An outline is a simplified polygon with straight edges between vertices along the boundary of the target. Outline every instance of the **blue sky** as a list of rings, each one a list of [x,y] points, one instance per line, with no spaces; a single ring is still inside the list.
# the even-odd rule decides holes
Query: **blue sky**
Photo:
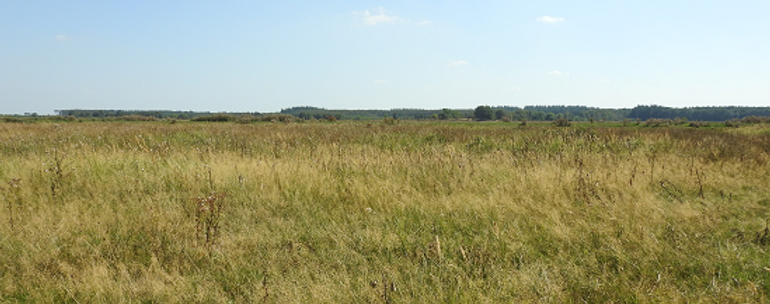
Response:
[[[479,105],[581,105],[610,108],[655,104],[677,107],[728,105],[770,106],[770,1],[593,1],[183,1],[3,1],[0,7],[0,113],[52,113],[56,109],[165,109],[169,110],[275,112],[283,108],[308,105],[329,108],[366,109],[412,108],[473,108]]]

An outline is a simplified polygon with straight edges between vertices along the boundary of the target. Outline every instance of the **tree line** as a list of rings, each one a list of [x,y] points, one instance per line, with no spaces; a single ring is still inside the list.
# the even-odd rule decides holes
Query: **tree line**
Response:
[[[235,117],[242,116],[257,117],[276,114],[289,115],[305,120],[371,120],[387,118],[413,120],[479,120],[484,121],[493,120],[516,121],[554,121],[558,120],[577,121],[609,121],[661,119],[684,119],[694,121],[725,121],[753,116],[770,117],[770,107],[741,107],[737,106],[674,108],[655,105],[642,105],[629,109],[609,109],[581,106],[527,106],[523,107],[481,105],[473,109],[401,109],[379,110],[353,110],[329,109],[307,106],[283,109],[278,113],[238,112],[221,113],[182,111],[105,110],[87,110],[81,109],[59,110],[55,112],[61,116],[70,116],[78,118],[103,118],[132,116],[145,117],[153,117],[159,119],[194,119],[203,120],[207,117]]]
[[[65,110],[55,110],[55,113],[60,116],[70,116],[78,118],[115,118],[131,116],[147,117],[151,117],[159,119],[193,119],[199,117],[205,117],[224,113],[201,112],[189,111],[155,110],[108,110],[98,109],[94,110],[78,109],[69,109]],[[227,113],[225,114],[238,116],[241,115],[248,115],[259,116],[260,112],[239,112],[235,113]]]

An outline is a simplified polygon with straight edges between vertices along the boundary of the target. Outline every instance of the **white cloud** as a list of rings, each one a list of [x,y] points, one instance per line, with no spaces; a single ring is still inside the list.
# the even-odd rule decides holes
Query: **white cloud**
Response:
[[[388,80],[375,80],[374,83],[379,84],[383,84],[388,83]]]
[[[468,63],[469,62],[462,60],[458,60],[460,61],[450,61],[450,66],[454,66],[467,65]]]
[[[521,91],[524,89],[520,88],[522,87],[516,86],[510,89],[513,91]]]
[[[598,81],[601,83],[609,83],[612,81],[609,79],[602,79]]]
[[[432,22],[428,20],[425,20],[420,22],[417,24],[421,26],[428,25],[432,24]]]
[[[58,41],[66,41],[71,39],[71,38],[65,35],[60,35],[62,34],[58,35],[54,38]]]
[[[367,10],[360,12],[353,12],[359,19],[360,23],[367,26],[374,26],[380,23],[392,23],[400,21],[408,21],[404,19],[397,16],[388,15],[382,6],[372,11]]]
[[[551,75],[560,76],[569,75],[569,73],[568,72],[564,72],[556,70],[552,70],[554,71],[549,71],[548,74]]]
[[[557,23],[565,21],[565,19],[561,17],[542,16],[536,19],[537,21],[545,23]]]

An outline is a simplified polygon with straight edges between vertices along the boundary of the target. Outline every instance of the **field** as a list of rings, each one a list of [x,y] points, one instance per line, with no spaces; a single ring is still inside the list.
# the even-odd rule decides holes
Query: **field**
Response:
[[[485,303],[537,302],[548,303],[691,303],[770,302],[770,125],[758,124],[732,128],[659,127],[581,124],[561,128],[548,124],[483,123],[351,122],[280,123],[94,122],[0,123],[0,302],[11,303],[312,303],[411,303],[434,302]]]

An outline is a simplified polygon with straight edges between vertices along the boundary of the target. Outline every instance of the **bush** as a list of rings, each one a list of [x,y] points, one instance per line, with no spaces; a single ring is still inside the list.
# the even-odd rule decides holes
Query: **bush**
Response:
[[[646,126],[651,127],[667,126],[672,124],[674,122],[670,119],[665,119],[651,118],[647,120],[646,119],[645,124]]]
[[[745,117],[740,121],[743,123],[770,123],[770,117],[749,116],[748,116],[746,117]]]
[[[221,114],[216,114],[205,116],[196,117],[191,120],[194,121],[201,121],[218,122],[235,121],[236,117],[232,115],[228,114],[224,114],[220,113]]]
[[[707,127],[711,125],[707,122],[699,121],[693,121],[689,123],[690,128],[691,127],[698,128],[703,127]]]
[[[625,117],[622,121],[622,126],[624,126],[624,127],[629,125],[630,123],[630,119],[626,118]]]
[[[296,117],[290,114],[267,114],[269,115],[264,115],[257,118],[261,121],[278,122],[282,122],[287,123],[294,122],[298,121]]]
[[[128,121],[158,121],[159,119],[153,116],[147,116],[133,115],[130,115],[126,116],[122,116],[118,118],[119,120]]]
[[[556,126],[561,127],[566,127],[571,125],[571,123],[568,119],[564,118],[561,118],[557,119],[553,122]]]
[[[7,123],[23,123],[23,120],[19,118],[15,117],[8,116],[4,117],[3,116],[3,121]]]
[[[240,115],[236,118],[236,122],[238,123],[245,124],[253,122],[257,120],[257,119],[258,118],[248,114],[243,114],[245,115]]]
[[[397,123],[396,119],[395,119],[391,117],[385,117],[387,118],[383,118],[383,123],[387,125],[395,125]]]

